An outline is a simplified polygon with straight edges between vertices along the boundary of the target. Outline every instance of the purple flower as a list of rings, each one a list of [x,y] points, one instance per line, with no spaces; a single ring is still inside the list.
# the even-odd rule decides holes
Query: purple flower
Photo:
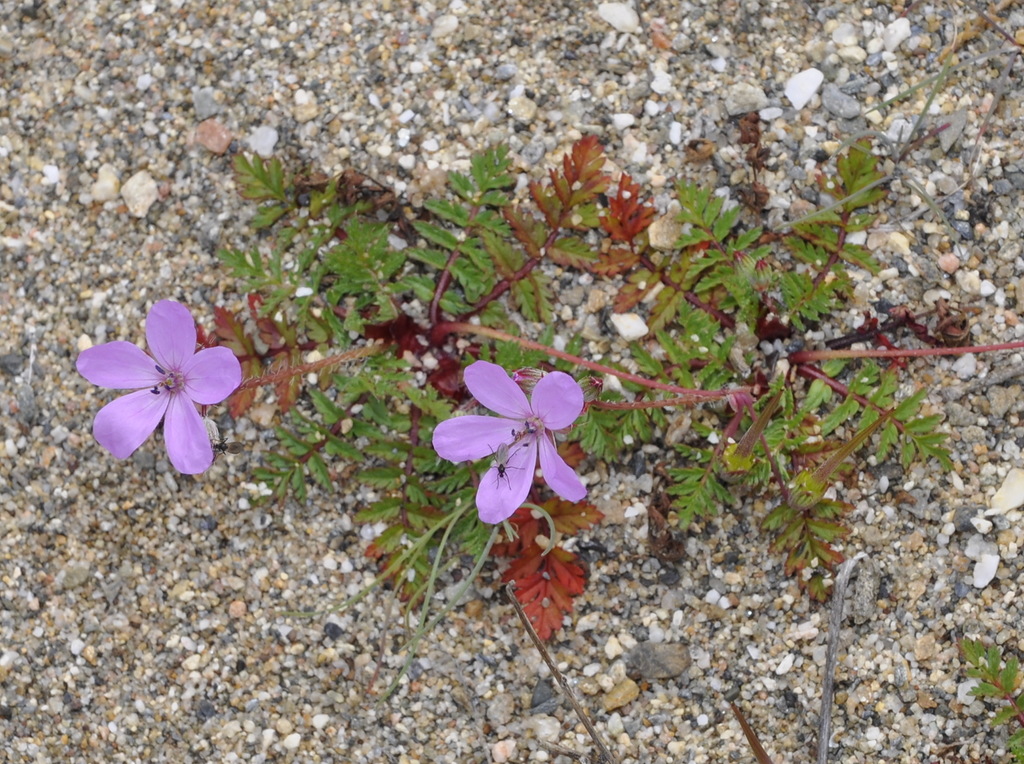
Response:
[[[223,347],[205,348],[196,353],[196,326],[186,306],[173,301],[163,300],[153,305],[147,317],[146,334],[150,355],[132,343],[117,341],[87,349],[78,356],[76,367],[80,374],[94,384],[108,388],[137,390],[113,401],[102,408],[95,417],[93,431],[95,439],[116,458],[127,458],[145,441],[163,418],[165,443],[172,466],[184,474],[198,474],[210,467],[214,456],[207,430],[194,404],[210,405],[221,402],[237,388],[241,381],[241,367],[231,350]]]
[[[477,505],[481,521],[497,524],[511,516],[525,501],[532,485],[539,452],[539,457],[544,479],[555,492],[568,501],[579,501],[585,497],[586,489],[572,469],[557,453],[552,432],[570,426],[583,410],[584,398],[580,385],[570,376],[562,372],[552,372],[537,381],[530,399],[499,365],[479,360],[465,369],[464,378],[469,390],[479,402],[501,416],[495,417],[471,415],[458,417],[440,423],[433,433],[433,447],[441,457],[456,462],[492,457],[492,465],[482,478],[477,494]]]

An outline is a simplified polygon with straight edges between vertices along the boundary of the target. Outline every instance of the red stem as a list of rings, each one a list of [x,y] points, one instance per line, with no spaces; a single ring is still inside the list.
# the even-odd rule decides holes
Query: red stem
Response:
[[[910,357],[959,355],[1006,350],[1024,349],[1024,341],[1011,342],[986,345],[949,348],[932,348],[881,350],[820,350],[798,351],[789,356],[789,361],[794,364],[805,364],[811,362],[833,359],[856,358],[903,358]]]

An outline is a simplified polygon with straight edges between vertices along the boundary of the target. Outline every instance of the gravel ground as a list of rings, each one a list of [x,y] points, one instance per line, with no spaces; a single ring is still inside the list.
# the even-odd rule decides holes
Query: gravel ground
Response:
[[[200,306],[238,304],[237,288],[217,265],[216,248],[243,243],[252,209],[234,194],[229,155],[250,149],[336,172],[354,166],[418,201],[482,147],[507,142],[524,174],[538,173],[581,133],[599,134],[614,160],[662,196],[681,173],[723,186],[741,166],[732,115],[760,109],[771,157],[764,182],[773,192],[771,220],[798,209],[817,154],[868,128],[898,140],[925,104],[925,90],[883,112],[869,108],[936,73],[954,32],[978,32],[957,54],[961,62],[1010,44],[964,4],[898,4],[643,1],[638,25],[618,5],[583,2],[350,0],[224,3],[0,1],[0,519],[0,722],[7,762],[569,762],[539,741],[592,753],[582,727],[552,694],[547,672],[507,607],[485,585],[436,632],[393,698],[375,702],[401,662],[402,624],[383,595],[330,620],[288,617],[287,611],[321,608],[370,581],[364,543],[349,517],[359,497],[314,495],[305,507],[258,508],[249,474],[266,432],[245,420],[233,435],[251,447],[196,479],[176,474],[152,441],[125,463],[110,458],[89,435],[92,416],[111,394],[90,387],[73,370],[79,349],[114,339],[138,340],[148,306],[165,297]],[[968,697],[956,639],[984,635],[1021,655],[1022,514],[992,497],[1021,459],[1020,353],[917,365],[917,378],[935,388],[953,435],[956,469],[871,467],[847,497],[857,506],[848,552],[868,552],[855,581],[837,672],[832,762],[1002,762],[1005,734],[988,729],[986,706]],[[589,483],[609,521],[585,540],[592,580],[553,652],[621,762],[751,761],[751,755],[722,697],[732,689],[776,761],[812,760],[828,611],[807,602],[764,548],[753,505],[692,531],[683,562],[666,566],[648,556],[644,512],[653,485],[614,465],[598,465]],[[942,296],[978,309],[972,329],[976,342],[1020,339],[1024,270],[1019,209],[1024,175],[1020,65],[1001,79],[1008,57],[997,54],[953,71],[933,101],[931,123],[951,126],[917,146],[895,167],[890,208],[868,241],[892,266],[861,285],[860,299],[921,305]],[[643,679],[633,700],[624,657],[642,643],[683,645],[688,666],[674,679]],[[716,160],[701,167],[685,164],[685,144],[696,137],[718,144]],[[821,88],[787,87],[790,77],[812,67],[823,74]],[[1002,27],[1020,38],[1024,15],[1018,3],[999,15]],[[940,199],[952,232],[928,210],[914,184]]]

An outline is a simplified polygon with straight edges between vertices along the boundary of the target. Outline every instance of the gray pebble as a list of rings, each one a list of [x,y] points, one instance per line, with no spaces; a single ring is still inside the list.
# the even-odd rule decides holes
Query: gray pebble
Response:
[[[822,103],[828,112],[843,119],[853,119],[861,114],[861,106],[856,99],[844,93],[833,84],[829,84],[824,87],[822,94]]]

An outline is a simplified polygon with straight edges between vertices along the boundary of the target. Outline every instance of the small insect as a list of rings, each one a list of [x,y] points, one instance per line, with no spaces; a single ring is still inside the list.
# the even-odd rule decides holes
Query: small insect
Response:
[[[225,436],[221,436],[217,425],[210,417],[204,417],[203,421],[215,455],[232,454],[238,454],[245,450],[243,444],[233,441],[229,441]]]
[[[496,469],[496,481],[503,479],[511,490],[510,481],[507,472],[510,469],[522,469],[508,465],[508,461],[511,455],[508,444],[501,443],[496,450],[492,450],[493,459],[492,464]]]

